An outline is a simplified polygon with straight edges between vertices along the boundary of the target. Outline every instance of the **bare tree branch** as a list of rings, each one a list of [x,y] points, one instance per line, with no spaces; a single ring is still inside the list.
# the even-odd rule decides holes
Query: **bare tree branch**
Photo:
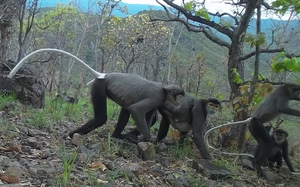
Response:
[[[282,48],[278,49],[262,49],[261,48],[260,53],[274,53],[285,52],[285,56],[288,58],[291,58],[296,57],[296,58],[300,57],[300,55],[296,55],[292,53],[288,53],[283,49],[285,48]],[[254,50],[253,52],[251,52],[245,55],[240,57],[239,60],[244,60],[248,59],[253,56],[257,54],[256,53]]]
[[[275,53],[282,52],[285,50],[282,48],[280,49],[262,49],[261,48],[260,53]],[[245,60],[257,54],[256,53],[254,50],[253,52],[251,52],[245,55],[240,57],[239,60]]]
[[[156,2],[158,3],[163,7],[167,14],[168,18],[169,19],[165,19],[157,18],[157,19],[150,17],[150,21],[160,21],[175,22],[179,22],[183,24],[184,24],[188,31],[197,32],[201,32],[205,34],[205,36],[213,42],[218,44],[218,45],[227,47],[228,48],[230,47],[230,43],[217,36],[212,32],[211,28],[213,28],[222,33],[230,38],[232,37],[233,31],[228,28],[229,27],[222,26],[212,21],[204,19],[198,16],[194,16],[189,12],[183,8],[175,4],[171,1],[167,0],[164,0],[165,3],[174,8],[179,12],[180,12],[186,17],[186,20],[182,19],[180,14],[178,13],[177,17],[174,15],[172,16],[169,11],[167,7],[158,1]],[[199,25],[199,26],[194,25],[188,21],[194,21],[208,26]]]

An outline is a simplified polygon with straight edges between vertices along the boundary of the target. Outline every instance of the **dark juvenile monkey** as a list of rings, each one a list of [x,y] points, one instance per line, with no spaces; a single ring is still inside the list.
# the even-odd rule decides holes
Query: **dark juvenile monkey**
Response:
[[[159,142],[166,137],[169,129],[170,124],[176,129],[180,131],[181,140],[187,136],[188,132],[192,130],[192,138],[197,148],[200,152],[203,158],[207,159],[211,159],[205,144],[204,142],[205,124],[207,116],[208,115],[212,116],[216,116],[221,110],[221,102],[217,99],[213,98],[205,99],[199,99],[190,95],[186,94],[182,98],[179,105],[175,105],[167,101],[165,103],[163,107],[159,110],[162,115],[162,119],[160,125],[157,138],[157,142]]]
[[[279,170],[281,168],[282,164],[282,158],[283,158],[291,172],[295,172],[294,168],[293,167],[289,158],[288,151],[288,142],[287,140],[288,134],[285,130],[281,129],[275,129],[272,135],[272,138],[274,142],[274,145],[272,149],[271,154],[268,159],[268,166],[271,168],[275,167],[274,166],[275,161],[276,162],[276,166]]]
[[[284,83],[271,92],[258,106],[254,112],[251,117],[243,121],[233,122],[227,123],[213,128],[207,131],[205,135],[205,142],[207,142],[208,134],[214,130],[225,126],[234,125],[239,125],[246,124],[250,122],[249,127],[250,132],[257,141],[257,147],[254,156],[253,160],[253,164],[256,170],[259,177],[265,177],[265,176],[261,168],[261,165],[267,162],[268,158],[272,155],[272,149],[274,146],[274,141],[269,133],[263,124],[277,117],[281,114],[286,114],[300,117],[300,111],[289,107],[288,104],[290,100],[295,100],[300,101],[300,96],[299,98],[300,90],[300,85],[295,83]]]
[[[129,117],[131,115],[138,129],[145,137],[149,141],[151,137],[150,134],[150,127],[153,117],[156,113],[156,109],[160,106],[167,100],[171,102],[176,102],[176,96],[185,94],[181,87],[174,85],[163,86],[162,84],[148,80],[136,75],[121,73],[107,73],[104,79],[95,79],[92,85],[91,92],[92,102],[94,109],[94,118],[79,128],[71,132],[68,136],[72,137],[75,133],[86,134],[95,129],[103,125],[107,121],[106,104],[106,96],[122,107],[117,125],[115,130],[113,136],[117,138],[123,139],[123,138],[131,140],[132,138],[121,134],[121,133],[126,125]]]

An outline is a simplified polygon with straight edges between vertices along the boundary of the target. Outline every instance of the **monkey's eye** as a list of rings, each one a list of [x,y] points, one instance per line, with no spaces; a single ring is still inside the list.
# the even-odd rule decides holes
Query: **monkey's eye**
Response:
[[[215,108],[218,109],[221,107],[219,105],[215,105]]]
[[[208,103],[208,106],[213,107],[213,104],[212,103]]]

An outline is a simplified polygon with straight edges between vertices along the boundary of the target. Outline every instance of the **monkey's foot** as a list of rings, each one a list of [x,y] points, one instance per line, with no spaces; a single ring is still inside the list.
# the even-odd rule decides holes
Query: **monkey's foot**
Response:
[[[123,135],[123,138],[132,143],[136,143],[135,144],[139,143],[139,141],[138,136],[137,136],[130,134],[125,134],[127,135]]]

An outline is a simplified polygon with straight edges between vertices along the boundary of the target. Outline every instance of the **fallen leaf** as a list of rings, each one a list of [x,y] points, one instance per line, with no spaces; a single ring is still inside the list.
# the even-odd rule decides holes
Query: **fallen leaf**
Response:
[[[108,182],[109,181],[104,181],[100,179],[97,179],[97,182],[100,183],[107,184]]]
[[[12,147],[4,148],[6,147],[0,147],[0,150],[6,152],[14,152],[12,151],[18,152],[22,152],[20,147],[16,146]]]
[[[0,178],[1,180],[6,182],[9,183],[18,183],[19,181],[18,177],[12,175],[4,174],[0,174]]]
[[[105,171],[107,169],[105,165],[101,162],[92,162],[92,163],[87,165],[89,169],[90,167],[91,170],[95,170],[100,169],[101,171]]]
[[[170,137],[171,137],[175,140],[177,140],[180,136],[180,132],[176,130],[171,130],[170,133]]]
[[[226,132],[227,128],[226,125],[225,127],[221,127],[219,130],[220,134],[224,134]]]

